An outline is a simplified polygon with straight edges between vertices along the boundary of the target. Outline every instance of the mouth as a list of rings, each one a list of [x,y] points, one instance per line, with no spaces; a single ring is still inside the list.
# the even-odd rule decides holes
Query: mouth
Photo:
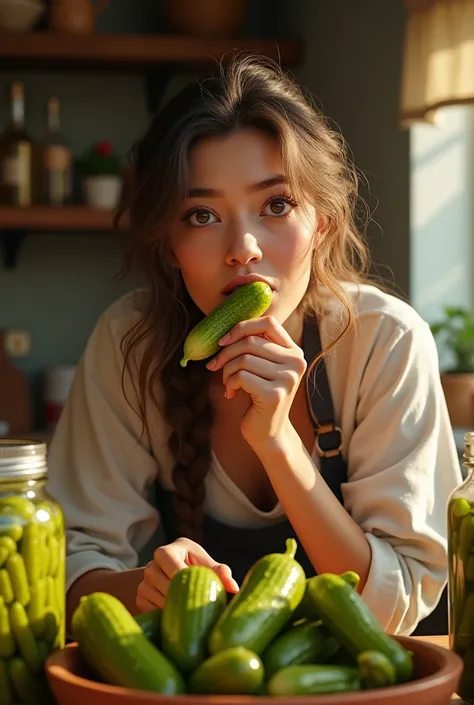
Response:
[[[239,276],[234,278],[223,288],[222,292],[225,296],[229,296],[236,291],[236,289],[240,287],[250,283],[259,281],[267,283],[273,291],[274,288],[268,280],[264,277],[257,275],[252,274],[248,275]]]

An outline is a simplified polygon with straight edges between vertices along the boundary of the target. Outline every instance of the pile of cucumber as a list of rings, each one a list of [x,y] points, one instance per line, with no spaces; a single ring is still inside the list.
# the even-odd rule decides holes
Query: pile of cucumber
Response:
[[[297,545],[295,539],[287,539],[285,553],[267,555],[258,560],[248,572],[239,592],[228,601],[222,582],[212,569],[202,566],[191,566],[176,573],[171,582],[163,609],[144,613],[134,618],[120,601],[107,593],[94,593],[83,598],[73,615],[72,629],[82,655],[101,680],[110,684],[165,694],[242,694],[288,696],[345,692],[385,687],[408,681],[413,673],[412,653],[384,631],[357,591],[358,577],[354,572],[337,575],[328,573],[307,579],[301,566],[295,559]]]

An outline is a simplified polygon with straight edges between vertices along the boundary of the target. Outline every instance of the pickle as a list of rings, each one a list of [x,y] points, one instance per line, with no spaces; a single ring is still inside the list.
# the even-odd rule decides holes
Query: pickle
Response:
[[[9,608],[10,621],[15,640],[17,644],[22,657],[33,672],[37,672],[41,670],[42,662],[33,633],[29,624],[27,615],[23,606],[20,602],[15,601]]]
[[[21,544],[21,555],[23,559],[27,577],[31,586],[40,578],[41,569],[40,538],[40,530],[38,524],[32,523],[25,527]]]
[[[0,595],[4,600],[5,604],[10,604],[14,599],[14,595],[12,583],[8,571],[4,568],[0,568]]]
[[[0,517],[0,537],[10,537],[14,542],[18,542],[21,540],[23,533],[23,526],[18,523],[2,523],[1,520],[4,517]]]
[[[9,674],[15,690],[22,703],[29,705],[37,705],[46,701],[48,694],[45,683],[37,678],[22,658],[17,657],[10,659],[8,664]]]
[[[30,589],[29,585],[24,561],[21,555],[16,553],[9,557],[6,562],[6,566],[11,582],[15,599],[24,606],[27,606],[30,600]]]
[[[0,596],[0,658],[9,658],[14,654],[16,646],[11,628],[8,608],[5,604],[4,600]]]
[[[14,705],[15,699],[7,663],[4,659],[0,658],[0,705]]]
[[[31,521],[35,517],[36,511],[35,505],[28,499],[17,496],[12,495],[0,497],[0,514],[3,516],[12,516],[19,517],[27,521]]]
[[[40,579],[31,587],[31,597],[27,612],[31,628],[35,637],[39,640],[44,635],[45,629],[46,601],[46,584],[45,579]]]

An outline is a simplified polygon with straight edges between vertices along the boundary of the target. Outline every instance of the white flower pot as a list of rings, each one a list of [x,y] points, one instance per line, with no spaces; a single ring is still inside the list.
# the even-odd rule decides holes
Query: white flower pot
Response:
[[[122,178],[114,175],[101,175],[99,176],[93,176],[85,178],[83,183],[85,200],[88,206],[94,208],[110,210],[116,208],[119,202],[122,188]]]

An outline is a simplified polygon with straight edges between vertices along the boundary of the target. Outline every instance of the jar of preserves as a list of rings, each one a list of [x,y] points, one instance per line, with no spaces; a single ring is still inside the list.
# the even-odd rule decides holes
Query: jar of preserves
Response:
[[[44,661],[51,651],[65,646],[65,537],[62,509],[47,493],[45,487],[47,472],[46,445],[37,441],[0,439],[0,692],[7,698],[3,702],[40,702],[49,696],[44,669]]]

